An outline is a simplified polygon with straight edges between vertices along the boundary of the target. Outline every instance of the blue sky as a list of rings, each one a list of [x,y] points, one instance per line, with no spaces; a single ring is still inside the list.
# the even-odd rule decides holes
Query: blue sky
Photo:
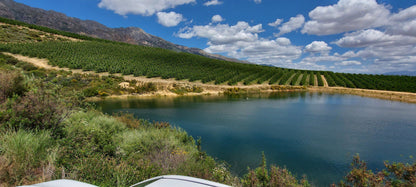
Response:
[[[58,0],[15,0],[34,7],[61,12],[72,17],[97,21],[109,27],[139,27],[149,33],[163,38],[174,43],[203,49],[208,52],[215,53],[260,64],[269,64],[281,67],[359,73],[380,73],[396,71],[416,71],[416,0]]]

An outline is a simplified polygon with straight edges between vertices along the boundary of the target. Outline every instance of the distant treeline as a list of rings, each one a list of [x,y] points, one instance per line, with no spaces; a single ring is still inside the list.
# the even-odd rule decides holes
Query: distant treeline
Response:
[[[319,71],[299,70],[231,62],[218,60],[187,53],[180,53],[165,49],[141,46],[109,41],[52,29],[3,18],[0,18],[1,22],[28,27],[50,33],[57,34],[84,40],[83,42],[67,42],[55,41],[20,43],[14,43],[0,44],[0,50],[27,56],[49,59],[51,64],[56,66],[87,70],[98,72],[120,73],[126,75],[153,77],[160,77],[164,79],[174,78],[178,80],[200,81],[206,83],[236,85],[240,83],[245,85],[256,84],[285,85],[318,86],[324,86],[324,78],[330,87],[336,86],[356,88],[413,92],[416,92],[416,77],[405,76],[355,74],[337,73],[326,71]]]

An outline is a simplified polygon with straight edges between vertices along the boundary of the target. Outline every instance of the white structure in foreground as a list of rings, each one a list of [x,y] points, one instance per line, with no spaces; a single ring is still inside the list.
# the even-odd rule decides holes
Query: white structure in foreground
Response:
[[[131,186],[132,187],[230,187],[230,186],[202,179],[192,177],[176,175],[163,175],[165,176],[160,176],[149,179],[138,183]],[[97,187],[97,186],[73,180],[61,179],[62,180],[57,180],[25,186],[21,187]]]

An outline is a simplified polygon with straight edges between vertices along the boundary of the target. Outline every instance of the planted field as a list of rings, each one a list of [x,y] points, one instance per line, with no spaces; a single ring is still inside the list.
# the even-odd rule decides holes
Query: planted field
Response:
[[[32,57],[45,58],[49,60],[51,65],[99,72],[120,73],[126,75],[153,77],[160,77],[164,79],[173,78],[177,80],[201,81],[203,83],[237,85],[265,84],[280,85],[324,86],[325,81],[331,87],[336,86],[354,88],[416,92],[416,77],[406,76],[394,76],[338,73],[326,71],[318,71],[298,70],[249,64],[236,63],[212,59],[187,53],[180,53],[164,49],[140,46],[98,39],[37,26],[2,18],[0,22],[12,25],[17,25],[23,28],[31,28],[30,33],[23,32],[21,39],[17,42],[9,41],[5,37],[0,43],[0,50]],[[83,40],[79,42],[70,41],[48,40],[43,36],[52,36],[44,33],[54,34],[55,39],[57,34]],[[16,29],[6,25],[2,25],[10,29]],[[40,34],[39,38],[31,39]],[[4,37],[11,36],[6,33]],[[39,33],[34,33],[37,29]]]
[[[105,43],[93,41],[75,42],[62,42],[50,41],[48,42],[16,43],[0,45],[1,50],[33,57],[44,58],[48,59],[52,65],[77,69],[90,70],[100,72],[121,73],[125,75],[130,75],[152,77],[160,77],[165,79],[174,78],[178,80],[187,79],[191,81],[195,81],[199,80],[205,83],[212,82],[216,84],[225,84],[234,85],[240,83],[247,85],[261,83],[272,83],[268,81],[276,75],[281,75],[274,78],[280,78],[284,76],[290,78],[295,71],[281,68],[271,67],[249,64],[236,63],[211,59],[196,55],[185,53],[178,53],[170,50],[132,45],[112,43]],[[305,73],[306,71],[297,70],[297,74]],[[280,84],[286,84],[281,81]]]

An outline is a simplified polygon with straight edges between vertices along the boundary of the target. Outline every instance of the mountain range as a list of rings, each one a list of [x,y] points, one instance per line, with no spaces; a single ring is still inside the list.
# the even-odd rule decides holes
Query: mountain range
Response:
[[[219,55],[209,53],[197,48],[192,48],[172,43],[161,38],[147,33],[140,28],[136,27],[118,28],[110,28],[98,22],[90,20],[82,20],[77,18],[69,17],[62,13],[51,10],[47,11],[42,9],[31,7],[21,3],[18,3],[12,0],[0,0],[0,16],[7,18],[25,22],[31,24],[39,25],[59,30],[105,39],[133,44],[163,48],[179,52],[183,52],[200,55],[211,58],[242,63],[247,63],[247,62]]]

